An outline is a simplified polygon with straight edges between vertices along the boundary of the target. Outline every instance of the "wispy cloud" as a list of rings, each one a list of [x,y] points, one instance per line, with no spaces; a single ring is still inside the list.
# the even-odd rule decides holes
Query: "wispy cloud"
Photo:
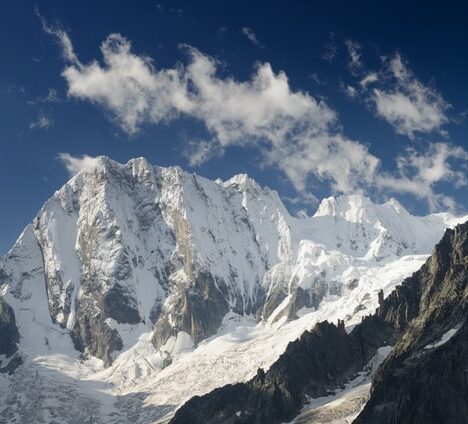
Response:
[[[31,130],[40,129],[47,129],[51,128],[54,124],[54,120],[50,117],[42,113],[40,113],[36,119],[30,122],[29,126]]]
[[[426,144],[418,150],[414,147],[407,148],[397,159],[397,174],[384,173],[378,176],[377,183],[380,188],[389,190],[396,193],[408,193],[427,201],[430,210],[455,209],[455,200],[447,195],[436,192],[436,185],[443,182],[449,182],[456,188],[467,186],[466,168],[468,161],[468,153],[462,148],[449,143],[439,142]]]
[[[75,54],[66,56],[67,64],[62,74],[68,85],[68,96],[89,101],[106,109],[123,131],[135,135],[145,123],[170,122],[180,116],[189,117],[202,123],[208,132],[206,138],[189,140],[186,155],[193,165],[201,164],[214,156],[221,156],[231,145],[250,149],[259,155],[260,162],[281,169],[305,200],[311,180],[327,182],[333,192],[361,192],[373,190],[384,192],[409,193],[428,202],[432,209],[454,206],[451,198],[437,192],[438,183],[446,182],[458,188],[466,184],[464,171],[468,158],[464,150],[447,143],[435,143],[424,148],[415,146],[406,150],[398,157],[396,172],[382,172],[380,160],[370,152],[365,144],[348,138],[343,134],[337,113],[323,100],[318,99],[304,91],[292,89],[285,72],[275,72],[269,63],[258,64],[249,79],[240,81],[218,73],[219,62],[191,46],[183,46],[187,56],[186,64],[170,68],[157,69],[150,58],[134,53],[130,41],[118,34],[110,34],[100,46],[104,62],[93,61],[83,65]],[[390,78],[382,70],[373,76],[363,66],[356,84],[352,87],[358,95],[374,96],[376,88],[386,92],[391,88],[379,86],[381,80]],[[396,88],[409,87],[418,90],[420,84],[406,68],[398,67],[397,63],[389,66],[393,78],[398,80]],[[93,163],[90,157],[75,158],[63,155],[62,160],[72,169],[78,169],[80,164]],[[70,41],[69,37],[58,37],[60,43]],[[71,44],[61,48],[74,50]],[[410,126],[404,127],[405,131],[410,134]]]
[[[349,55],[348,68],[352,74],[357,75],[360,71],[363,65],[361,61],[361,52],[362,48],[361,44],[355,41],[347,39],[349,40],[344,41]]]
[[[95,168],[99,163],[99,157],[94,157],[87,155],[73,156],[68,153],[59,153],[57,159],[62,162],[69,173],[72,176],[76,174],[81,171],[89,171]]]
[[[447,142],[438,142],[430,143],[415,140],[421,136],[436,132],[446,137],[444,125],[450,122],[448,115],[450,105],[435,89],[422,83],[410,69],[399,53],[381,59],[381,69],[369,70],[361,59],[362,46],[358,43],[348,40],[346,44],[349,55],[348,69],[355,79],[355,85],[343,85],[344,90],[349,97],[362,100],[376,115],[391,125],[396,133],[409,137],[413,142],[411,146],[404,149],[396,158],[396,170],[392,172],[381,171],[375,175],[374,186],[381,191],[412,195],[426,202],[431,210],[450,209],[456,207],[453,198],[438,191],[438,186],[443,182],[448,183],[456,189],[466,185],[466,168],[468,161],[468,154],[464,149]]]
[[[223,39],[224,39],[228,30],[229,29],[225,26],[222,26],[217,30],[217,34],[218,38]]]
[[[68,61],[77,64],[79,63],[74,52],[72,44],[70,39],[67,33],[58,25],[52,26],[48,24],[45,18],[41,15],[38,7],[37,6],[34,8],[34,12],[39,19],[42,25],[43,30],[48,34],[54,37],[58,40],[62,50],[63,57]]]
[[[367,69],[361,58],[362,45],[353,41],[347,40],[346,44],[350,57],[348,67],[350,73],[359,80],[354,86],[359,89],[351,97],[362,99],[378,117],[390,124],[398,134],[407,136],[411,139],[415,139],[419,134],[428,134],[434,132],[445,135],[444,125],[450,122],[448,112],[451,106],[437,90],[421,82],[410,69],[399,53],[389,57],[382,58],[382,67],[374,72]]]
[[[258,39],[256,35],[252,29],[248,27],[244,27],[241,29],[241,33],[250,41],[255,45],[259,47],[263,47],[263,45]]]
[[[324,86],[327,84],[327,80],[326,79],[322,79],[317,73],[313,73],[309,75],[308,78],[315,82],[316,85],[317,83],[317,86]]]
[[[20,95],[22,96],[26,94],[26,90],[24,86],[15,84],[7,84],[9,85],[0,86],[0,94],[10,95],[13,94]]]
[[[282,196],[282,199],[292,205],[298,205],[317,206],[319,203],[319,199],[313,194],[309,192],[299,196],[292,197],[288,196]]]
[[[30,100],[29,99],[26,104],[33,105],[44,103],[60,103],[60,98],[58,97],[58,93],[56,89],[52,88],[51,87],[48,91],[47,95]]]
[[[397,133],[413,138],[418,133],[429,133],[435,131],[443,134],[442,127],[449,122],[447,112],[450,106],[437,91],[421,83],[408,68],[398,53],[386,63],[386,71],[392,77],[393,81],[388,88],[373,88],[371,98],[375,105],[377,115],[384,119],[393,126]]]
[[[334,33],[332,31],[329,36],[329,41],[325,44],[324,49],[322,54],[322,58],[326,61],[330,63],[333,62],[338,52],[338,46],[336,42]]]
[[[184,9],[180,8],[173,8],[171,7],[167,8],[162,5],[163,4],[157,3],[156,6],[157,10],[162,14],[169,14],[178,18],[184,17],[185,13]]]
[[[349,97],[353,99],[357,98],[358,96],[358,90],[354,87],[355,86],[342,84],[342,89],[345,94]]]
[[[364,76],[360,81],[359,83],[362,88],[366,88],[369,84],[372,84],[378,81],[379,79],[379,77],[377,73],[375,72],[370,72]]]

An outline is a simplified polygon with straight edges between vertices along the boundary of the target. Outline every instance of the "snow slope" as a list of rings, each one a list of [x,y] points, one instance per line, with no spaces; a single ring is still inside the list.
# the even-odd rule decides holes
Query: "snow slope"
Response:
[[[46,202],[33,223],[27,226],[15,245],[1,261],[0,283],[4,300],[13,308],[21,337],[19,349],[24,363],[13,376],[0,375],[0,417],[9,416],[10,422],[35,419],[50,423],[55,415],[62,422],[74,422],[88,410],[95,422],[151,422],[163,418],[188,398],[224,384],[249,379],[259,367],[267,367],[284,351],[286,344],[319,321],[343,319],[349,327],[376,308],[378,291],[388,294],[401,280],[419,268],[445,229],[465,219],[437,213],[423,217],[412,216],[394,199],[380,206],[359,195],[325,198],[312,218],[291,217],[275,192],[261,186],[244,174],[225,181],[211,181],[175,168],[152,167],[144,158],[134,159],[123,165],[102,156],[95,168],[78,173]],[[72,418],[61,405],[65,399],[74,404],[76,415]]]

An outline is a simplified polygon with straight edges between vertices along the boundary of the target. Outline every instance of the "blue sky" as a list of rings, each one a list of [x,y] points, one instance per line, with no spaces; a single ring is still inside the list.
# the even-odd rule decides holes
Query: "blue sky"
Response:
[[[333,194],[362,192],[378,202],[395,196],[412,212],[422,214],[432,210],[466,211],[467,122],[468,100],[467,8],[459,1],[399,1],[258,2],[92,1],[8,1],[3,2],[0,17],[0,123],[0,254],[5,252],[47,199],[79,168],[88,165],[96,155],[106,155],[120,162],[143,155],[156,165],[176,165],[210,178],[226,178],[245,171],[261,183],[277,189],[291,210],[313,213],[319,199]]]

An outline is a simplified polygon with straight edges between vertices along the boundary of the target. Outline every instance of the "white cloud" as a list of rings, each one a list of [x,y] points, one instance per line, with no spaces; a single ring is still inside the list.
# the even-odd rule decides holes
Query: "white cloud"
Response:
[[[131,134],[135,133],[145,124],[171,120],[183,116],[197,120],[205,126],[209,136],[203,140],[195,139],[189,140],[186,155],[192,165],[197,165],[222,154],[231,146],[247,147],[249,154],[259,154],[261,164],[267,164],[282,170],[297,190],[305,196],[310,178],[327,182],[334,192],[356,192],[374,190],[409,193],[426,200],[432,208],[451,206],[451,199],[436,192],[437,183],[445,181],[457,186],[466,185],[464,174],[452,163],[457,157],[466,162],[467,158],[463,149],[444,143],[436,143],[424,152],[409,149],[397,160],[397,171],[391,174],[380,171],[380,160],[369,152],[364,144],[348,139],[341,131],[337,115],[323,100],[318,100],[306,92],[292,90],[285,72],[274,72],[269,63],[258,64],[249,79],[242,81],[219,74],[216,60],[191,47],[185,46],[188,56],[187,64],[165,69],[157,69],[149,58],[134,53],[128,40],[117,34],[111,34],[102,44],[103,64],[96,61],[83,65],[74,55],[63,72],[70,96],[90,101],[105,108],[113,117],[123,130]],[[87,156],[76,159],[64,153],[61,158],[72,172],[96,160]],[[409,86],[420,88],[406,67],[398,67],[396,62],[392,75]],[[363,85],[380,84],[380,74]]]
[[[259,41],[256,35],[252,29],[248,27],[244,27],[241,29],[241,33],[250,41],[255,45],[259,47],[263,47],[262,43]]]
[[[104,60],[104,67],[97,62],[84,65],[77,61],[66,67],[62,74],[68,83],[68,95],[102,105],[114,115],[116,120],[123,130],[129,133],[136,133],[141,125],[146,122],[155,123],[172,118],[180,112],[190,107],[187,91],[181,70],[176,68],[156,71],[150,59],[144,56],[139,56],[131,53],[131,43],[119,34],[112,34],[100,45]]]
[[[183,153],[183,155],[188,161],[191,166],[197,166],[201,165],[216,156],[221,156],[223,152],[222,148],[218,148],[213,141],[190,139],[187,143],[187,147]]]
[[[187,68],[187,74],[195,89],[193,116],[203,121],[207,128],[215,137],[211,143],[215,151],[231,145],[253,145],[260,149],[265,161],[282,169],[299,191],[305,191],[307,178],[311,175],[324,180],[331,180],[333,189],[339,191],[350,191],[358,189],[359,183],[370,179],[378,164],[378,160],[367,152],[367,148],[358,143],[345,139],[337,129],[337,115],[324,102],[316,100],[307,93],[299,91],[295,92],[291,91],[286,74],[282,72],[275,74],[269,64],[259,65],[249,81],[239,82],[232,79],[222,79],[216,76],[216,62],[196,50],[192,50],[192,61]]]
[[[356,88],[350,85],[343,86],[343,88],[346,95],[351,98],[353,99],[357,97],[358,96],[358,92]]]
[[[318,205],[320,201],[313,193],[307,192],[300,196],[291,197],[289,196],[281,196],[283,200],[284,200],[292,205],[299,205],[314,206],[314,207]]]
[[[437,183],[448,182],[456,188],[460,188],[467,185],[466,168],[468,161],[468,154],[463,148],[447,143],[430,143],[424,151],[418,151],[414,148],[407,148],[404,155],[397,157],[397,175],[382,174],[377,177],[378,187],[398,193],[409,193],[427,202],[431,210],[438,210],[442,208],[454,209],[455,200],[449,196],[435,192]]]
[[[58,93],[56,89],[52,88],[50,88],[46,96],[36,98],[32,100],[28,100],[27,103],[30,105],[32,105],[44,103],[58,103],[60,102],[60,98],[58,97]]]
[[[379,76],[375,73],[369,73],[360,81],[361,87],[365,90],[370,84],[375,86],[369,93],[369,100],[375,107],[376,114],[393,126],[396,132],[414,139],[417,133],[426,133],[437,132],[444,135],[443,126],[449,122],[447,112],[450,106],[436,90],[421,83],[403,61],[401,55],[397,54],[384,62],[384,67]]]
[[[195,49],[186,46],[189,56],[188,64],[171,69],[156,69],[150,59],[133,53],[130,42],[120,35],[112,34],[102,43],[103,65],[95,61],[85,65],[74,59],[62,72],[68,84],[68,94],[103,106],[112,114],[123,130],[131,134],[137,132],[142,124],[168,121],[182,114],[193,118],[203,123],[212,137],[209,141],[191,143],[189,151],[190,162],[196,165],[222,152],[231,145],[257,147],[265,163],[278,166],[284,171],[298,190],[304,190],[308,176],[330,181],[334,190],[341,191],[356,191],[360,182],[370,180],[379,162],[363,145],[347,139],[339,132],[336,113],[322,101],[318,101],[307,93],[290,89],[288,78],[284,72],[275,73],[268,63],[258,65],[248,81],[237,81],[229,77],[220,78],[217,73],[217,61]]]
[[[53,126],[54,124],[54,120],[46,115],[41,113],[37,118],[29,124],[30,129],[47,129]]]
[[[315,82],[318,86],[325,86],[327,83],[326,79],[322,79],[322,78],[317,75],[319,74],[313,73],[308,76],[308,78],[309,78]]]
[[[54,27],[49,25],[45,19],[40,13],[40,12],[36,5],[34,12],[39,19],[42,25],[44,32],[57,38],[61,46],[62,50],[62,54],[65,59],[70,62],[78,63],[71,41],[67,33],[63,29],[58,26]]]
[[[369,72],[365,77],[361,79],[360,84],[362,88],[366,88],[367,86],[376,82],[379,80],[378,74],[374,72]]]
[[[348,67],[351,73],[357,74],[363,66],[361,60],[361,52],[362,48],[361,44],[355,41],[351,40],[345,40],[345,44],[347,48],[349,57]]]
[[[333,32],[332,31],[329,35],[329,39],[327,43],[325,44],[324,49],[322,56],[322,58],[326,61],[330,63],[334,60],[338,52],[338,48],[335,40],[335,36]]]
[[[81,171],[89,171],[95,168],[99,163],[99,157],[93,157],[86,155],[82,155],[78,157],[74,157],[68,153],[59,153],[58,158],[65,166],[67,170],[71,176]]]

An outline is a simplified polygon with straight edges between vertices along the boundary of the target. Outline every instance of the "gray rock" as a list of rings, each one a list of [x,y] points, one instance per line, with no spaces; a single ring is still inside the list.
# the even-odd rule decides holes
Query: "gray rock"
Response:
[[[2,364],[0,359],[0,372],[12,373],[22,362],[18,352],[18,344],[20,340],[20,335],[17,327],[13,309],[7,304],[0,295],[0,355],[5,355],[7,359],[12,358],[6,361],[6,364]]]
[[[176,336],[179,331],[183,331],[191,335],[192,339],[195,344],[216,333],[220,326],[225,315],[229,311],[229,306],[226,300],[226,290],[223,282],[215,282],[211,274],[201,271],[196,276],[194,281],[189,289],[182,288],[175,298],[176,303],[160,317],[155,326],[153,337],[153,343],[156,349],[160,347],[172,336]]]
[[[411,279],[407,280],[400,291],[392,295],[394,302],[399,305],[391,311],[381,311],[382,314],[393,316],[395,322],[402,323],[412,319],[411,323],[387,359],[379,369],[374,378],[371,397],[355,424],[387,423],[412,424],[455,424],[468,422],[468,224],[463,224],[452,230],[448,230],[442,240],[435,248],[432,255],[426,263]],[[448,331],[457,332],[443,344],[442,339]]]

